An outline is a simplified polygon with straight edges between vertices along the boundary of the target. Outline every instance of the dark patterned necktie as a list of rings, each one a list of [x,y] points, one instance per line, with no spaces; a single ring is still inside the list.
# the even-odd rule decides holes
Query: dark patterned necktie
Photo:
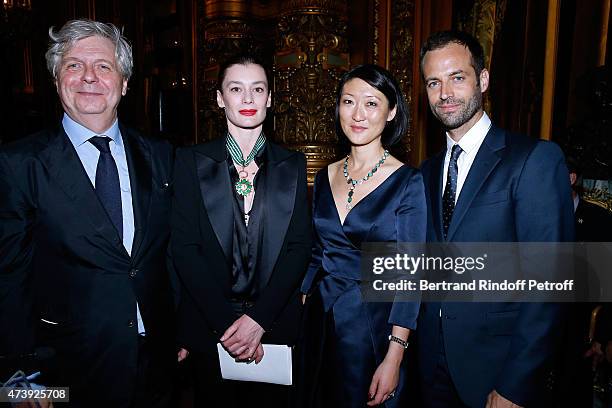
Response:
[[[95,190],[98,197],[121,238],[123,238],[122,209],[120,184],[118,172],[116,164],[111,154],[109,144],[111,138],[104,136],[96,136],[89,139],[89,142],[93,144],[100,152],[96,170],[95,183]]]
[[[442,200],[443,230],[445,240],[447,237],[448,231],[452,218],[453,213],[455,206],[455,201],[457,186],[458,169],[457,162],[458,158],[463,151],[457,143],[452,148],[448,167],[446,183]]]

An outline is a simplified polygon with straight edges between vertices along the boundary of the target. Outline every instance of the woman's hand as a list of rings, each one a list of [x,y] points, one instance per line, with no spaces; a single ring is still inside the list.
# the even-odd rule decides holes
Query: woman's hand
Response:
[[[397,361],[386,357],[378,367],[375,372],[368,392],[369,401],[367,403],[368,406],[374,406],[382,404],[385,401],[394,396],[394,392],[399,382],[399,375],[401,360]]]
[[[395,391],[399,382],[399,376],[400,368],[405,350],[403,346],[394,341],[390,341],[384,361],[377,367],[371,382],[368,393],[369,400],[367,406],[374,406],[382,404],[385,401],[395,396]],[[392,335],[407,342],[410,330],[400,326],[394,325],[391,332]]]
[[[246,314],[244,314],[239,318],[228,328],[220,339],[223,345],[230,354],[238,360],[252,360],[257,359],[261,360],[263,357],[263,348],[260,348],[260,341],[265,331],[259,324]]]

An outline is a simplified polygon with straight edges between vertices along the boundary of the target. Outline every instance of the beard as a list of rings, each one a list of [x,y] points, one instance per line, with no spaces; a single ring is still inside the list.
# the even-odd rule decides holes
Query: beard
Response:
[[[449,98],[445,101],[441,101],[432,106],[432,111],[444,126],[446,129],[451,130],[459,128],[471,119],[476,113],[482,109],[483,99],[479,86],[473,96],[466,102],[466,100],[458,98]],[[439,107],[446,105],[454,105],[457,104],[462,106],[454,112],[444,113],[438,110]]]

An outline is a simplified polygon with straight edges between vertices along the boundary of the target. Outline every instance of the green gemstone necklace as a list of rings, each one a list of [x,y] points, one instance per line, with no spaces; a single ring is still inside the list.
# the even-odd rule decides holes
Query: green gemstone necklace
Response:
[[[261,132],[246,160],[239,146],[231,134],[228,131],[226,146],[229,153],[233,161],[242,167],[242,170],[238,171],[239,180],[235,184],[235,189],[237,193],[243,196],[249,195],[253,190],[253,184],[248,179],[248,174],[245,169],[253,160],[260,151],[265,143],[265,136]]]
[[[349,175],[348,170],[348,162],[350,155],[347,156],[344,162],[343,169],[343,173],[346,180],[349,185],[349,190],[347,200],[346,209],[350,211],[353,207],[352,203],[353,199],[354,191],[356,186],[362,184],[370,179],[377,171],[389,156],[389,152],[385,149],[383,154],[381,158],[372,169],[368,172],[366,176],[360,179],[356,180],[352,179]]]

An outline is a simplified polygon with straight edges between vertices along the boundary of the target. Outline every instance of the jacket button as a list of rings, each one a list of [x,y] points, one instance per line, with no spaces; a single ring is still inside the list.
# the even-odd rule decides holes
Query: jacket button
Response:
[[[134,320],[129,320],[127,324],[128,327],[130,328],[134,327],[135,323]]]
[[[136,268],[132,268],[129,273],[129,276],[132,278],[134,278],[138,272],[139,270]]]

